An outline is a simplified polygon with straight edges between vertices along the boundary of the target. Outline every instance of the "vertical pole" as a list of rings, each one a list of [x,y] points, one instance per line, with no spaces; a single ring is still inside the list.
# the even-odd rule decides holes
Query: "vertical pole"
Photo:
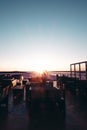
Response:
[[[81,81],[81,64],[79,62],[79,78]]]
[[[72,65],[70,63],[70,76],[72,79]]]
[[[87,61],[85,64],[86,69],[85,74],[86,72],[86,81],[87,79]]]
[[[76,79],[76,64],[74,64],[74,75]]]

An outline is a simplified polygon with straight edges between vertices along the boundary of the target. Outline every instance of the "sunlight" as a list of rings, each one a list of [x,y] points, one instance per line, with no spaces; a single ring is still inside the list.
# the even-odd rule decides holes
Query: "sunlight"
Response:
[[[32,68],[32,70],[37,72],[41,74],[46,70],[46,69],[45,65],[39,62],[40,63],[36,63],[35,66],[33,63]]]
[[[41,74],[46,70],[49,70],[51,61],[46,59],[41,59],[43,58],[39,59],[41,58],[33,60],[31,62],[31,70],[35,71]]]
[[[41,68],[37,68],[36,71],[37,73],[41,74],[45,71]]]

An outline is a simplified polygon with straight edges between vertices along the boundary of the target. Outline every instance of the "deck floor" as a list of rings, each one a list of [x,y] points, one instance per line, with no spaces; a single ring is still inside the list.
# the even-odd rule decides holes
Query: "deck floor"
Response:
[[[45,108],[46,107],[42,107],[45,109],[40,110],[40,112],[38,108],[35,112],[34,110],[32,117],[29,112],[29,108],[26,105],[26,97],[25,88],[24,90],[24,94],[23,98],[22,98],[16,102],[14,102],[13,96],[13,92],[12,90],[9,94],[9,99],[8,112],[4,114],[3,115],[3,111],[1,112],[0,117],[0,130],[87,130],[87,102],[82,100],[79,96],[76,96],[70,93],[71,92],[67,90],[66,93],[66,111],[65,118],[63,118],[61,114],[56,112],[54,109],[50,108],[48,112]]]

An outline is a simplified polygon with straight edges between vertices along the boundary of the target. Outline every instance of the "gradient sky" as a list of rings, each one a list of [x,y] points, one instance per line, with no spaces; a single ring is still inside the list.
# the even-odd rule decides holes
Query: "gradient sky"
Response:
[[[83,61],[87,60],[87,0],[0,0],[0,71],[7,70],[29,70],[27,71],[36,70],[42,70],[40,69],[49,70],[69,70],[69,66],[71,63]]]

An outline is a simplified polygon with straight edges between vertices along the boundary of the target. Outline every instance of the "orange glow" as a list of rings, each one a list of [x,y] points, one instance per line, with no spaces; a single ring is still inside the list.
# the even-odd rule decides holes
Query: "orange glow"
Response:
[[[32,59],[30,63],[31,63],[30,66],[31,70],[35,71],[41,74],[46,70],[49,70],[51,63],[51,61],[50,60],[45,58],[39,58],[41,57],[37,58],[33,59],[35,60]]]
[[[37,68],[36,71],[37,73],[41,74],[45,71],[41,68]]]

